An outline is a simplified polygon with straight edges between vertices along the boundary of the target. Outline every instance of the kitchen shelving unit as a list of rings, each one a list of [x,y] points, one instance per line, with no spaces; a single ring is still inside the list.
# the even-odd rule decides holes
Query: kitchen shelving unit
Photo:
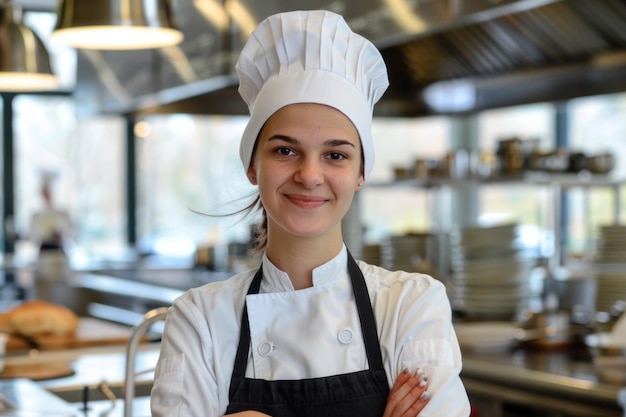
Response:
[[[367,188],[384,188],[401,187],[427,190],[433,193],[435,202],[431,210],[433,228],[432,232],[441,235],[447,233],[453,228],[454,219],[448,218],[449,214],[444,208],[451,203],[448,200],[450,193],[465,187],[476,186],[483,187],[493,185],[528,185],[548,188],[550,199],[548,208],[550,212],[549,227],[554,235],[554,247],[553,254],[548,261],[548,268],[550,272],[561,265],[563,260],[562,223],[562,200],[569,190],[576,189],[581,189],[588,195],[590,189],[602,187],[609,188],[614,196],[613,213],[613,224],[620,224],[623,216],[622,198],[626,183],[626,179],[616,179],[606,175],[592,174],[585,171],[578,173],[554,173],[529,171],[520,175],[485,178],[445,178],[405,179],[387,182],[368,183]],[[443,278],[448,277],[447,264],[445,257],[445,239],[439,238],[439,272]],[[585,218],[590,219],[588,196],[585,200]],[[591,225],[586,225],[588,231]]]

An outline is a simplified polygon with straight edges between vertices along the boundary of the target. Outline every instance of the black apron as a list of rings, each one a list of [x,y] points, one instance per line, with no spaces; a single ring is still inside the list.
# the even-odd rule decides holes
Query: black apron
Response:
[[[357,372],[326,377],[297,380],[281,380],[269,381],[245,377],[250,341],[250,333],[246,307],[244,304],[240,336],[229,392],[229,403],[226,414],[250,410],[259,411],[274,417],[301,417],[314,416],[333,417],[338,416],[379,417],[383,415],[389,393],[389,387],[383,365],[375,321],[365,281],[360,269],[348,251],[348,267],[362,330],[367,357],[370,369]],[[260,267],[251,284],[248,294],[258,294],[263,274]]]

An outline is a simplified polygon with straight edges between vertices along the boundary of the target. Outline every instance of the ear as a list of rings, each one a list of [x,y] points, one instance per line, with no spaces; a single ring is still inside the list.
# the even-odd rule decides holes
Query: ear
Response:
[[[254,163],[251,163],[249,169],[248,167],[247,175],[249,180],[252,185],[256,185],[258,184],[257,177],[253,164]]]
[[[356,188],[357,192],[358,190],[362,189],[362,188],[364,184],[364,175],[362,170],[357,180],[357,184]]]

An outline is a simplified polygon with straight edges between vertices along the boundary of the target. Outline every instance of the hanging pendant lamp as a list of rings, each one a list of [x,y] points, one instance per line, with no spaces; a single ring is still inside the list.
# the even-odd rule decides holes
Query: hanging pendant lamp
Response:
[[[57,21],[51,37],[52,41],[62,43],[79,49],[118,50],[150,49],[179,44],[183,39],[183,34],[175,27],[169,0],[60,0],[57,12]]]
[[[21,92],[44,91],[58,88],[58,80],[52,72],[48,53],[43,43],[36,33],[22,23],[21,14],[21,9],[7,6],[0,9],[0,91],[9,92]]]

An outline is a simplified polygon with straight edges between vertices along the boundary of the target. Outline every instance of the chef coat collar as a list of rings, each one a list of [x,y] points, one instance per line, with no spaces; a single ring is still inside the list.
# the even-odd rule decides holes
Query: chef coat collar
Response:
[[[313,287],[330,285],[338,279],[348,279],[348,272],[346,267],[347,259],[347,249],[344,243],[339,253],[333,258],[327,262],[317,267],[313,271]],[[263,278],[261,286],[263,292],[274,292],[295,291],[291,281],[286,273],[278,268],[268,259],[265,253],[262,260]]]

